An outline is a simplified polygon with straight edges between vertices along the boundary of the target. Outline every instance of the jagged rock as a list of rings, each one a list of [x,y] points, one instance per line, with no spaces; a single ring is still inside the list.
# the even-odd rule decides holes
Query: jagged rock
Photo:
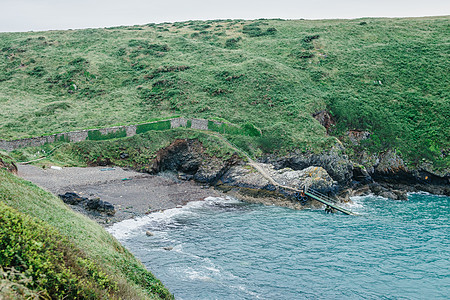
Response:
[[[394,200],[408,200],[406,191],[397,190],[385,187],[377,183],[373,183],[369,185],[369,187],[373,194],[386,198]]]
[[[179,171],[177,178],[178,176],[178,179],[182,180],[187,181],[191,180],[193,177],[193,175],[187,174],[180,172]]]
[[[398,156],[396,152],[390,150],[380,154],[379,158],[379,162],[375,167],[375,172],[385,175],[394,175],[400,173],[407,173],[408,171],[402,158]]]
[[[304,186],[308,188],[313,188],[323,193],[335,193],[337,190],[337,184],[322,167],[310,167],[303,170],[296,171],[289,168],[284,168],[277,171],[271,164],[259,164],[278,184],[299,189]],[[249,165],[233,166],[222,178],[222,183],[231,186],[270,191],[274,191],[275,187],[262,175]]]
[[[336,146],[329,151],[321,154],[309,153],[293,153],[281,158],[276,158],[276,157],[267,159],[263,162],[272,163],[278,169],[288,167],[294,170],[301,170],[311,166],[316,166],[324,168],[330,176],[342,186],[346,186],[350,183],[353,176],[353,165],[350,161],[347,156],[342,153],[342,149]]]
[[[222,160],[208,155],[204,153],[202,144],[198,140],[182,139],[177,139],[172,144],[165,148],[158,151],[157,156],[153,164],[152,171],[150,172],[156,173],[164,170],[178,172],[180,179],[185,180],[193,179],[198,182],[210,184],[215,184],[228,169],[239,161],[239,157],[236,155],[232,155],[228,160]]]
[[[75,193],[70,192],[66,192],[65,194],[59,196],[63,201],[64,203],[72,205],[78,205],[83,203],[84,202],[88,201],[88,198],[82,197],[78,195]]]
[[[292,187],[299,188],[304,186],[307,188],[312,188],[322,193],[326,194],[330,193],[335,194],[338,188],[337,186],[337,182],[333,180],[327,172],[322,167],[312,166],[305,169],[297,171],[293,170],[289,168],[285,168],[280,170],[275,170],[272,168],[268,167],[269,173],[277,183],[284,185]]]
[[[392,192],[387,190],[385,190],[381,191],[378,195],[379,196],[393,200],[396,200],[397,197],[395,193]]]
[[[98,198],[93,198],[95,199],[88,199],[86,203],[86,207],[87,209],[97,211],[102,213],[106,213],[106,214],[111,216],[115,214],[115,210],[113,205],[109,202],[103,201]]]
[[[216,158],[209,159],[207,163],[202,163],[194,176],[194,180],[198,182],[203,183],[215,184],[230,167],[235,164],[238,160],[237,155],[233,155],[229,160],[223,161]]]
[[[63,202],[67,204],[79,206],[85,209],[95,211],[101,213],[105,213],[110,216],[113,216],[115,213],[115,209],[113,205],[109,202],[103,201],[98,198],[91,199],[84,197],[82,197],[75,193],[71,192],[67,192],[64,194],[58,196],[63,200]]]
[[[361,165],[355,165],[353,168],[353,179],[360,183],[361,184],[368,184],[374,181],[365,167]]]
[[[382,192],[383,189],[381,185],[377,183],[374,183],[369,185],[370,190],[376,195],[377,195]]]
[[[197,140],[181,139],[177,139],[169,146],[158,151],[152,169],[154,173],[167,170],[172,171],[178,171],[192,175],[196,173],[202,162],[201,154],[202,150],[201,144]]]
[[[407,192],[406,191],[396,190],[391,191],[396,195],[397,198],[395,199],[400,200],[404,200],[404,201],[408,200]]]

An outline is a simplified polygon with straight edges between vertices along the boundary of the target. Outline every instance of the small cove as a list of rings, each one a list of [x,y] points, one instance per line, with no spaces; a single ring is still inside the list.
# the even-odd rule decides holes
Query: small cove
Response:
[[[446,298],[450,289],[450,276],[449,197],[420,194],[411,194],[407,202],[394,201],[372,196],[354,198],[354,203],[350,208],[363,216],[357,217],[340,214],[328,215],[319,210],[309,210],[297,211],[285,208],[244,203],[232,198],[211,197],[204,201],[188,203],[185,207],[152,214],[148,216],[115,224],[108,229],[159,278],[178,299],[299,299],[303,298],[326,299],[348,298],[353,299],[441,299]],[[146,230],[153,232],[154,236],[146,236]],[[164,250],[165,246],[174,249],[170,251]]]

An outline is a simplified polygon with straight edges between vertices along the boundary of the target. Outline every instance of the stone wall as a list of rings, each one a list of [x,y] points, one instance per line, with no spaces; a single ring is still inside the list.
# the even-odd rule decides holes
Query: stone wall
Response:
[[[85,141],[89,139],[89,132],[98,131],[103,135],[116,132],[120,130],[125,130],[127,137],[134,136],[136,132],[137,125],[129,125],[127,126],[118,126],[99,129],[94,129],[75,131],[55,134],[47,136],[35,137],[9,141],[0,140],[0,149],[8,151],[12,151],[19,148],[41,146],[48,143],[53,143],[58,141],[75,142]],[[208,130],[208,120],[203,119],[172,118],[174,119],[170,119],[171,128],[185,127],[189,127],[193,129],[204,130]],[[146,124],[156,123],[161,121],[145,123]],[[220,122],[213,121],[217,124],[224,124]]]

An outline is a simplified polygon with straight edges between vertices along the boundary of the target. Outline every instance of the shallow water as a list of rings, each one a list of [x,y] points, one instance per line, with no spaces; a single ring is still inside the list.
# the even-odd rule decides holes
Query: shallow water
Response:
[[[309,210],[297,211],[284,208],[242,203],[234,199],[210,198],[203,202],[191,202],[186,207],[153,214],[137,220],[129,220],[114,225],[109,230],[157,276],[178,299],[422,299],[448,299],[450,292],[450,232],[449,228],[450,198],[421,194],[411,194],[407,202],[395,201],[373,196],[354,198],[354,204],[348,208],[361,214],[358,218],[338,213],[331,215],[319,210]],[[144,235],[148,229],[155,234],[151,237]],[[174,247],[170,252],[163,247]]]

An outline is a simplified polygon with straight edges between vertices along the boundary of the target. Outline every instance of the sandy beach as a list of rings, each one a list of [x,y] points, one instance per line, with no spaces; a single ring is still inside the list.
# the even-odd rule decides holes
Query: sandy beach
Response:
[[[68,192],[73,192],[83,197],[94,198],[99,198],[114,205],[116,212],[114,216],[97,215],[89,213],[88,216],[105,225],[157,211],[173,208],[184,205],[191,201],[200,201],[210,196],[222,196],[222,194],[214,189],[199,185],[193,182],[179,180],[173,173],[164,173],[157,176],[133,171],[117,167],[110,168],[100,167],[81,168],[75,167],[56,169],[47,168],[45,169],[30,165],[18,165],[19,176],[51,192],[56,195]],[[86,214],[85,210],[77,206],[68,205],[73,209]]]

